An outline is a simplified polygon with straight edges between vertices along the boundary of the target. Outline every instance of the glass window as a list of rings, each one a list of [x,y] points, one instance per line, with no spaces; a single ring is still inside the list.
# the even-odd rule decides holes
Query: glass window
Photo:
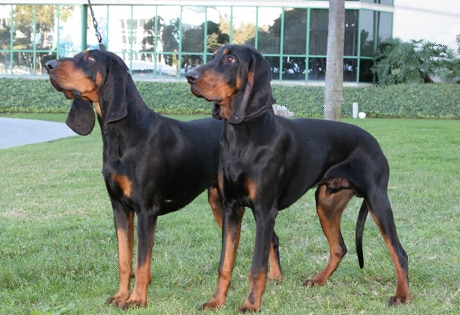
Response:
[[[158,45],[158,39],[155,35],[160,33],[159,27],[162,26],[156,18],[156,7],[152,6],[132,6],[132,17],[130,22],[122,18],[122,25],[130,28],[129,37],[131,44],[131,49],[137,54],[136,59],[143,55],[148,56],[155,51],[155,46]],[[152,60],[152,57],[146,59]]]
[[[130,53],[133,51],[138,52],[141,48],[139,44],[142,40],[142,38],[138,39],[139,35],[138,29],[139,25],[139,19],[133,15],[132,8],[131,6],[109,6],[109,11],[108,15],[110,19],[108,21],[108,43],[110,43],[111,50],[126,52]],[[134,58],[138,58],[137,54]],[[140,35],[142,37],[142,31]]]
[[[12,74],[17,75],[26,75],[33,74],[33,54],[30,52],[14,52],[13,55],[13,64],[11,65],[12,70]]]
[[[379,43],[384,41],[392,37],[392,35],[393,15],[390,13],[380,12],[379,15],[379,22],[378,41]]]
[[[177,76],[179,65],[178,55],[179,41],[180,15],[180,7],[176,6],[134,6],[133,9],[133,24],[132,36],[134,44],[133,49],[135,53],[133,57],[136,61],[132,69],[134,74],[149,74],[155,76]]]
[[[74,55],[82,50],[82,36],[81,36],[83,29],[81,22],[82,6],[61,5],[59,8],[58,24],[54,28],[52,36],[53,45],[53,49],[57,49],[58,58],[65,57],[69,57]],[[92,34],[95,38],[93,29],[88,33]]]
[[[367,56],[372,57],[374,50],[375,18],[374,20],[375,15],[373,11],[363,10],[361,12],[360,37],[361,35],[361,56]]]
[[[305,57],[284,57],[283,60],[282,75],[282,79],[285,80],[304,80],[305,78]]]
[[[306,37],[307,23],[307,9],[296,9],[290,8],[284,10],[284,28],[283,49],[284,54],[306,54],[306,43],[307,35]]]
[[[230,24],[228,18],[224,17],[220,18],[220,13],[230,13],[229,7],[224,11],[220,11],[220,12],[213,8],[207,8],[208,15],[207,24],[206,32],[207,31],[206,39],[207,43],[207,52],[211,53],[226,44],[230,43]]]
[[[149,7],[143,6],[138,8],[145,12],[149,12],[148,16],[149,18],[144,25],[144,41],[143,45],[148,49],[150,58],[146,59],[153,63],[153,70],[154,76],[177,76],[179,65],[178,57],[180,34],[180,19],[181,11],[179,6],[165,6]],[[185,14],[189,11],[184,10],[181,14]],[[188,16],[184,19],[189,19]]]
[[[326,64],[326,58],[309,58],[308,67],[308,80],[324,80],[325,78]]]
[[[180,35],[180,29],[181,25],[180,20],[180,13],[181,15],[180,7],[176,6],[158,6],[156,13],[156,24],[157,33],[151,35],[155,36],[154,40],[154,49],[157,55],[157,62],[164,63],[172,66],[172,56],[179,51]],[[186,27],[190,26],[187,22]],[[187,10],[182,13],[185,14]]]
[[[344,46],[344,56],[357,56],[358,52],[358,34],[359,10],[346,10],[345,17],[345,23]]]
[[[256,35],[256,29],[257,7],[233,7],[232,20],[232,44],[246,44],[252,41],[253,42]]]
[[[198,7],[188,6],[182,8],[182,51],[187,52],[198,52],[203,53],[205,50],[204,42],[205,43],[206,19],[206,12],[204,7]]]
[[[328,10],[322,9],[312,9],[310,17],[310,40],[309,51],[310,55],[327,55],[327,47],[328,25]]]
[[[357,76],[357,69],[358,71],[357,64],[357,59],[355,58],[345,58],[343,64],[343,81],[346,82],[356,82]]]
[[[228,43],[253,45],[264,54],[271,66],[273,79],[294,80],[324,80],[326,62],[328,27],[328,9],[284,7],[281,1],[278,7],[238,6],[190,5],[185,1],[180,5],[93,5],[94,12],[103,41],[107,48],[123,57],[134,74],[152,76],[179,76],[185,74],[188,70],[208,61],[215,50]],[[14,5],[0,5],[0,73],[29,74],[42,74],[44,65],[51,58],[69,57],[86,48],[98,48],[98,41],[95,35],[92,17],[86,4],[72,5],[21,5]],[[369,9],[345,10],[344,81],[372,82],[374,77],[370,70],[373,55],[376,45],[392,36],[393,13],[377,11],[380,5],[393,5],[394,0],[355,0],[378,4]],[[82,10],[86,10],[87,24],[81,22]]]
[[[13,49],[18,50],[33,49],[33,43],[35,40],[34,26],[33,24],[35,12],[35,6],[31,5],[17,5],[14,10],[14,22],[13,28],[14,32],[13,39]]]
[[[10,5],[0,5],[0,9],[2,13],[0,16],[0,50],[3,50],[10,49],[10,37],[11,21],[10,17],[12,12],[11,11],[13,7]]]
[[[115,38],[114,42],[108,38],[107,27],[108,29],[108,23],[107,19],[108,13],[108,6],[93,6],[94,14],[98,24],[98,30],[102,37],[104,43],[108,49],[116,51],[121,50],[115,43],[119,41]],[[87,34],[86,39],[87,43],[87,47],[81,47],[85,49],[88,48],[98,48],[99,43],[97,38],[96,38],[91,15],[88,7],[87,22]],[[113,34],[114,32],[119,36],[121,31],[119,25],[116,30],[112,29],[110,33]]]
[[[373,60],[369,59],[361,59],[360,61],[360,65],[359,82],[374,82],[374,75],[371,70],[371,68],[373,64]]]
[[[271,56],[265,56],[266,60],[267,60],[271,67],[272,77],[272,79],[276,80],[280,80],[282,75],[282,69],[280,66],[280,59],[279,57]]]
[[[11,32],[10,34],[11,26],[11,21],[10,17],[12,12],[12,5],[0,5],[0,10],[3,12],[2,17],[0,20],[0,50],[5,50],[5,52],[0,52],[0,74],[9,74],[11,69],[11,60],[12,54],[7,50],[11,50]]]
[[[259,8],[258,13],[258,24],[257,45],[255,45],[255,40],[247,43],[255,46],[264,54],[280,54],[280,28],[275,26],[281,21],[281,15],[282,13],[281,8]],[[279,59],[278,57],[277,65],[279,66]]]
[[[0,74],[11,74],[11,66],[12,66],[10,58],[11,58],[11,54],[8,52],[0,52]]]
[[[73,15],[74,6],[65,5],[61,6],[53,5],[16,5],[14,9],[13,34],[13,50],[16,52],[8,63],[11,66],[15,68],[13,72],[26,72],[32,74],[42,74],[44,65],[50,58],[56,58],[57,50],[67,47],[73,48],[72,45],[66,44],[65,39],[61,34],[64,35],[64,29],[69,29],[69,22]],[[80,31],[81,35],[81,28],[73,29],[73,31]],[[8,24],[8,36],[11,36],[9,30]]]
[[[182,54],[181,65],[181,76],[185,76],[188,71],[201,65],[207,62],[203,60],[203,55],[201,54]]]
[[[207,51],[211,53],[223,46],[230,43],[230,19],[231,11],[230,7],[224,7],[220,8],[212,7],[207,7],[207,18],[208,22],[207,31]]]

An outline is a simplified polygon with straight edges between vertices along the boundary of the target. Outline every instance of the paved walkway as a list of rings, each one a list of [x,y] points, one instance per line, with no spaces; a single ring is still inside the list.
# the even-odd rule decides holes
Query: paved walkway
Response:
[[[11,118],[6,118],[0,117],[0,149],[36,143],[52,141],[58,139],[77,135],[64,123],[53,122],[38,120],[23,119]]]

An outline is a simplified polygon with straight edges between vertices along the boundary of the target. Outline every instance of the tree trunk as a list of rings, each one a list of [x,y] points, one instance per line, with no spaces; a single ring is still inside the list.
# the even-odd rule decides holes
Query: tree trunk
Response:
[[[329,0],[329,14],[328,29],[327,52],[325,86],[324,109],[324,119],[329,120],[340,120],[343,101],[343,63],[344,41],[345,15],[345,0]]]

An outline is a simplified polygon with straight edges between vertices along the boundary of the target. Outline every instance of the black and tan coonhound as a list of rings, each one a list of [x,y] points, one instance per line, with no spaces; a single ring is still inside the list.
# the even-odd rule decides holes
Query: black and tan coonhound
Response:
[[[245,206],[251,208],[256,222],[256,236],[252,264],[249,275],[250,286],[248,296],[239,311],[250,311],[259,310],[266,283],[270,242],[279,210],[287,208],[297,200],[309,189],[316,186],[316,206],[321,225],[330,247],[330,257],[327,266],[313,278],[305,281],[304,286],[323,285],[336,269],[347,250],[340,229],[341,216],[349,200],[355,195],[364,199],[359,214],[357,228],[357,249],[360,265],[363,266],[362,237],[366,217],[369,211],[378,226],[392,258],[397,278],[396,295],[390,298],[389,305],[408,303],[411,299],[408,278],[408,257],[399,241],[387,192],[389,177],[389,164],[375,138],[365,131],[355,126],[344,123],[310,119],[287,119],[275,116],[272,109],[271,72],[269,64],[259,52],[250,46],[229,45],[218,49],[210,62],[189,72],[187,76],[191,91],[196,96],[214,102],[213,116],[224,120],[224,132],[221,140],[218,176],[218,186],[222,196],[224,209],[222,251],[217,286],[211,301],[202,305],[203,309],[219,307],[225,302],[238,245],[243,213],[240,209]]]
[[[222,225],[222,210],[220,198],[216,190],[216,180],[218,160],[218,146],[223,124],[211,118],[186,122],[182,122],[163,117],[148,108],[142,99],[133,81],[123,60],[115,54],[107,51],[93,50],[83,52],[72,58],[48,61],[46,68],[53,86],[73,102],[66,122],[77,134],[86,135],[92,131],[95,121],[94,106],[101,129],[103,141],[103,174],[113,210],[118,244],[119,268],[119,291],[106,302],[123,308],[146,305],[148,284],[151,278],[151,260],[157,216],[181,209],[207,188],[209,193],[209,201],[219,225]],[[134,213],[138,219],[137,237],[138,241],[134,288],[130,293],[134,236]]]

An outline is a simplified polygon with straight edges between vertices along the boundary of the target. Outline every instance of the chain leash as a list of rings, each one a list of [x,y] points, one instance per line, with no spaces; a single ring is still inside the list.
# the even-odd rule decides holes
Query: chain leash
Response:
[[[88,2],[91,14],[93,25],[95,31],[95,35],[98,41],[100,50],[105,50],[105,47],[103,43],[102,42],[102,36],[98,29],[98,23],[95,17],[94,11],[93,10],[92,5],[90,0],[88,0]]]

